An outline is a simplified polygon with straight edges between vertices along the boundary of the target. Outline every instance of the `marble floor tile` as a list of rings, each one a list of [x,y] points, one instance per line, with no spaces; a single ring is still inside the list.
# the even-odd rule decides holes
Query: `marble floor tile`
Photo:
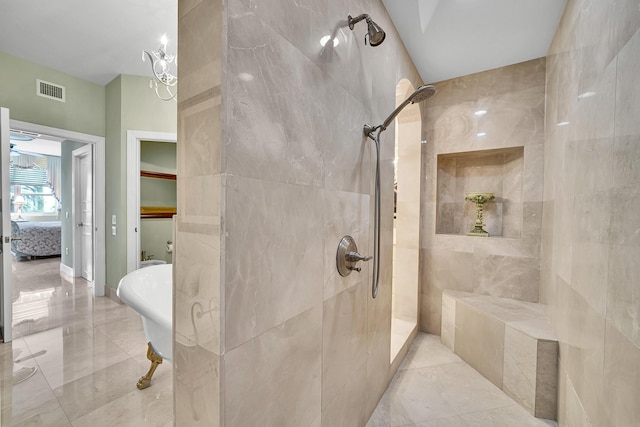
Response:
[[[367,427],[396,426],[402,426],[424,421],[450,417],[456,415],[458,411],[441,395],[441,380],[433,384],[432,380],[440,374],[434,371],[426,372],[427,368],[414,370],[398,371],[394,377],[368,423]]]
[[[12,261],[13,310],[13,333],[14,339],[65,325],[81,313],[88,313],[92,308],[93,299],[91,290],[87,281],[81,278],[68,278],[60,274],[60,257],[52,257],[18,262]]]
[[[147,341],[145,336],[141,317],[137,315],[133,317],[127,317],[108,324],[96,327],[96,330],[103,334],[117,345],[122,350],[130,356],[146,366],[149,362],[146,356],[147,350]]]
[[[468,365],[442,344],[437,336],[419,333],[405,359],[369,420],[366,427],[511,427],[515,426],[534,427],[558,426],[555,422],[533,417],[499,389]]]
[[[43,374],[37,369],[35,374],[24,381],[17,384],[7,381],[7,385],[3,380],[3,388],[10,387],[10,400],[11,404],[2,408],[1,425],[6,426],[22,425],[37,426],[54,426],[67,425],[69,421],[59,403],[48,384]],[[5,389],[2,394],[6,394]]]
[[[72,427],[119,426],[143,426],[166,427],[173,426],[173,394],[171,390],[172,384],[172,375],[165,375],[154,379],[154,384],[150,388],[143,390],[134,390],[116,399],[77,419],[72,422]]]
[[[511,427],[515,426],[524,427],[544,427],[557,426],[556,422],[531,416],[524,408],[516,404],[485,411],[481,411],[464,415],[460,418],[467,424],[462,424],[471,427],[484,427],[488,426],[495,427]]]
[[[58,341],[47,341],[41,342],[36,340],[35,336],[27,337],[27,343],[39,366],[46,378],[51,388],[56,388],[75,380],[129,358],[129,356],[102,333],[96,330],[92,337],[84,334],[80,336],[73,335],[65,337]]]
[[[151,388],[137,391],[136,381],[147,372],[150,363],[146,359],[146,342],[140,316],[125,305],[120,305],[105,297],[93,297],[86,282],[78,279],[71,281],[59,276],[59,258],[14,263],[14,277],[19,277],[14,306],[19,318],[14,331],[14,342],[0,344],[0,426],[30,426],[67,427],[89,425],[96,427],[117,425],[121,427],[148,425],[153,426],[173,426],[173,402],[172,366],[168,363],[161,364],[156,371]]]
[[[68,419],[72,421],[97,409],[135,390],[136,381],[144,374],[137,363],[130,358],[123,361],[66,384],[53,390]]]
[[[408,353],[399,369],[401,370],[421,368],[449,363],[463,362],[461,358],[447,348],[442,345],[439,337],[435,335],[420,333],[416,338]]]

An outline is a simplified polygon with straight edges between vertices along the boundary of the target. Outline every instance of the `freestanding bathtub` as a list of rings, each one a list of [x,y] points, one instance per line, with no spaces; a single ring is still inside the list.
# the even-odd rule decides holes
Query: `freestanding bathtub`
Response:
[[[117,296],[125,303],[142,317],[143,326],[148,345],[147,356],[152,365],[148,373],[138,381],[137,388],[142,389],[149,387],[151,383],[151,378],[157,367],[163,360],[172,361],[172,264],[159,264],[136,270],[126,275],[120,280],[117,291]]]

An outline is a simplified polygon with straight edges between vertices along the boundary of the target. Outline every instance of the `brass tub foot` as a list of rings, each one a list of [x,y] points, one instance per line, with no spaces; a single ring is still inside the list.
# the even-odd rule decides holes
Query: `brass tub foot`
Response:
[[[148,344],[147,358],[151,361],[151,366],[149,370],[146,375],[140,378],[137,383],[137,388],[141,390],[147,388],[151,385],[151,380],[154,373],[158,365],[162,363],[163,359],[158,355],[155,352],[150,342]]]

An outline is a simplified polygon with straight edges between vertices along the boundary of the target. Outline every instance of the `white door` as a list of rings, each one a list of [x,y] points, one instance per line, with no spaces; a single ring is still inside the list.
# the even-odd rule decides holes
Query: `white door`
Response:
[[[11,262],[10,241],[11,243],[9,182],[10,136],[9,109],[4,108],[0,108],[0,175],[1,179],[0,190],[0,213],[1,217],[0,224],[0,247],[1,251],[0,262],[0,329],[5,343],[12,340],[12,297],[11,274]]]
[[[92,172],[93,168],[92,155],[92,146],[88,144],[86,146],[73,151],[74,163],[74,188],[76,191],[75,206],[76,218],[77,222],[76,227],[77,240],[78,244],[74,250],[74,255],[75,259],[78,263],[73,266],[80,266],[80,276],[89,281],[93,281],[93,179]]]

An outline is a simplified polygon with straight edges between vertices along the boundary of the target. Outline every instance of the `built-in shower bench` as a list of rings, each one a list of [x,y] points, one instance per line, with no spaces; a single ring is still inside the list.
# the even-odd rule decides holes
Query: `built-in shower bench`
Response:
[[[537,417],[555,420],[557,407],[558,343],[550,325],[543,305],[528,302],[458,291],[444,290],[442,297],[442,318],[441,341],[460,357],[532,414]]]

